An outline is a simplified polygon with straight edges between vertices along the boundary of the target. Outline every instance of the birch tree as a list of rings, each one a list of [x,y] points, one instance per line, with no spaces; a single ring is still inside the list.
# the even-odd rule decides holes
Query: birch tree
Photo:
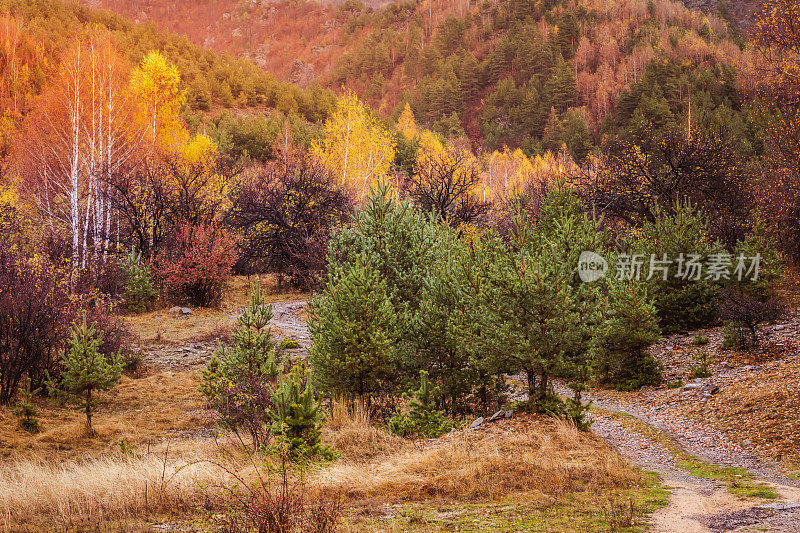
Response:
[[[73,270],[86,269],[91,263],[106,261],[112,222],[108,183],[110,176],[129,164],[139,153],[142,132],[134,116],[135,110],[129,89],[129,70],[126,63],[111,44],[109,32],[89,32],[74,43],[62,57],[54,81],[43,95],[37,107],[27,118],[23,127],[23,141],[19,146],[15,157],[25,190],[38,207],[43,218],[50,227],[64,230],[70,238]]]
[[[322,141],[312,146],[312,152],[324,165],[341,178],[341,186],[350,188],[357,192],[359,200],[363,200],[371,186],[387,177],[394,155],[395,144],[392,134],[384,128],[354,94],[348,92],[337,101],[336,109],[325,124],[325,135]]]

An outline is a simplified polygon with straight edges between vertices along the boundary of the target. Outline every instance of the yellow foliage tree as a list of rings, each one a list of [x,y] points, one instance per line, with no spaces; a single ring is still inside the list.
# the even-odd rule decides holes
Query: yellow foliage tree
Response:
[[[401,132],[409,139],[416,137],[419,133],[415,118],[409,104],[407,102],[401,114],[398,119],[397,129]]]
[[[180,77],[178,69],[169,63],[165,57],[158,51],[150,51],[133,71],[131,78],[131,87],[138,100],[143,119],[151,133],[151,140],[157,145],[168,147],[186,142],[187,132],[179,120],[179,111],[185,100],[185,94],[179,89]]]
[[[535,187],[554,182],[557,178],[564,178],[576,172],[574,161],[565,153],[554,154],[549,152],[529,158],[519,149],[513,151],[506,149],[502,151],[495,151],[485,157],[484,184],[486,199],[502,203],[509,198],[523,193],[531,187]]]
[[[324,165],[341,178],[341,184],[355,190],[359,199],[363,199],[370,187],[379,181],[387,178],[394,155],[395,142],[391,133],[385,129],[353,93],[349,92],[337,100],[336,108],[325,124],[325,135],[323,139],[312,146],[312,152]]]

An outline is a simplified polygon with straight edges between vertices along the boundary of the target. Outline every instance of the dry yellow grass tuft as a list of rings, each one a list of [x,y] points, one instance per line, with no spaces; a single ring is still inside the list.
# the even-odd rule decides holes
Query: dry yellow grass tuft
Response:
[[[581,432],[568,423],[532,417],[521,417],[513,421],[505,421],[483,430],[452,433],[436,442],[364,463],[338,463],[318,473],[313,483],[321,491],[338,490],[351,499],[369,499],[382,498],[387,500],[416,501],[432,498],[459,500],[492,500],[516,494],[543,494],[553,497],[580,491],[633,487],[641,482],[640,473],[628,465],[599,438]]]
[[[411,444],[406,440],[370,425],[368,414],[360,403],[350,407],[341,402],[333,402],[331,417],[327,420],[323,433],[323,442],[341,453],[343,460],[347,462],[361,462],[370,460],[381,455],[389,455],[408,448]]]
[[[78,526],[98,526],[128,519],[167,514],[174,515],[191,509],[221,483],[229,481],[221,468],[205,460],[202,453],[184,451],[179,454],[166,455],[148,454],[143,457],[115,455],[84,461],[69,461],[58,464],[39,459],[10,462],[0,465],[0,530],[6,531],[27,528],[33,531],[46,525],[65,529]]]

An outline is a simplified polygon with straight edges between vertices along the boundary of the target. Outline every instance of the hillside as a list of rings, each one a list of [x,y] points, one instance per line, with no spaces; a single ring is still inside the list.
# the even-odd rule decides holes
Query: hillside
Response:
[[[0,54],[0,166],[8,156],[15,132],[57,72],[61,59],[72,43],[91,31],[108,30],[113,46],[124,54],[127,65],[138,65],[150,51],[157,50],[177,69],[180,89],[185,96],[182,117],[194,132],[201,129],[212,135],[217,143],[222,138],[236,138],[235,134],[227,131],[235,125],[234,115],[256,116],[260,126],[268,129],[271,139],[261,144],[260,153],[267,154],[287,115],[291,115],[292,134],[300,143],[318,135],[312,130],[328,115],[334,104],[334,94],[317,84],[306,88],[281,80],[248,59],[214,52],[194,44],[185,37],[159,28],[153,24],[138,24],[112,12],[53,0],[34,2],[19,0],[0,0],[0,29],[5,37]]]
[[[748,70],[753,61],[737,23],[752,4],[740,3],[707,14],[686,9],[681,3],[668,1],[624,0],[612,3],[589,0],[537,3],[518,0],[482,2],[396,2],[376,9],[354,1],[333,6],[308,2],[274,3],[206,2],[183,6],[179,3],[135,2],[104,0],[95,3],[141,21],[151,21],[188,37],[197,45],[246,57],[278,77],[305,85],[316,79],[332,89],[351,88],[384,116],[396,118],[407,101],[418,121],[447,136],[468,135],[474,147],[520,147],[529,153],[559,146],[563,135],[551,131],[566,128],[570,137],[581,136],[578,159],[606,133],[614,133],[623,125],[615,115],[620,95],[634,88],[634,101],[626,100],[622,121],[627,123],[653,84],[676,86],[676,92],[659,91],[645,107],[669,106],[669,119],[680,124],[688,112],[687,92],[708,92],[708,97],[698,98],[712,112],[723,106],[736,108],[740,81],[735,73]]]

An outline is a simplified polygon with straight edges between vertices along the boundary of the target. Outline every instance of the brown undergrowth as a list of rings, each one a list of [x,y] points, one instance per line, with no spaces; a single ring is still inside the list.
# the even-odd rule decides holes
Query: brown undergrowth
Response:
[[[517,494],[545,495],[556,497],[575,492],[600,489],[629,488],[641,482],[640,474],[628,465],[599,438],[580,431],[566,422],[531,416],[522,416],[512,420],[499,422],[478,430],[456,430],[438,440],[418,442],[414,447],[402,449],[388,455],[377,455],[366,461],[340,461],[319,472],[313,480],[317,490],[341,492],[350,500],[418,501],[428,499],[460,500],[465,501],[494,500]]]

